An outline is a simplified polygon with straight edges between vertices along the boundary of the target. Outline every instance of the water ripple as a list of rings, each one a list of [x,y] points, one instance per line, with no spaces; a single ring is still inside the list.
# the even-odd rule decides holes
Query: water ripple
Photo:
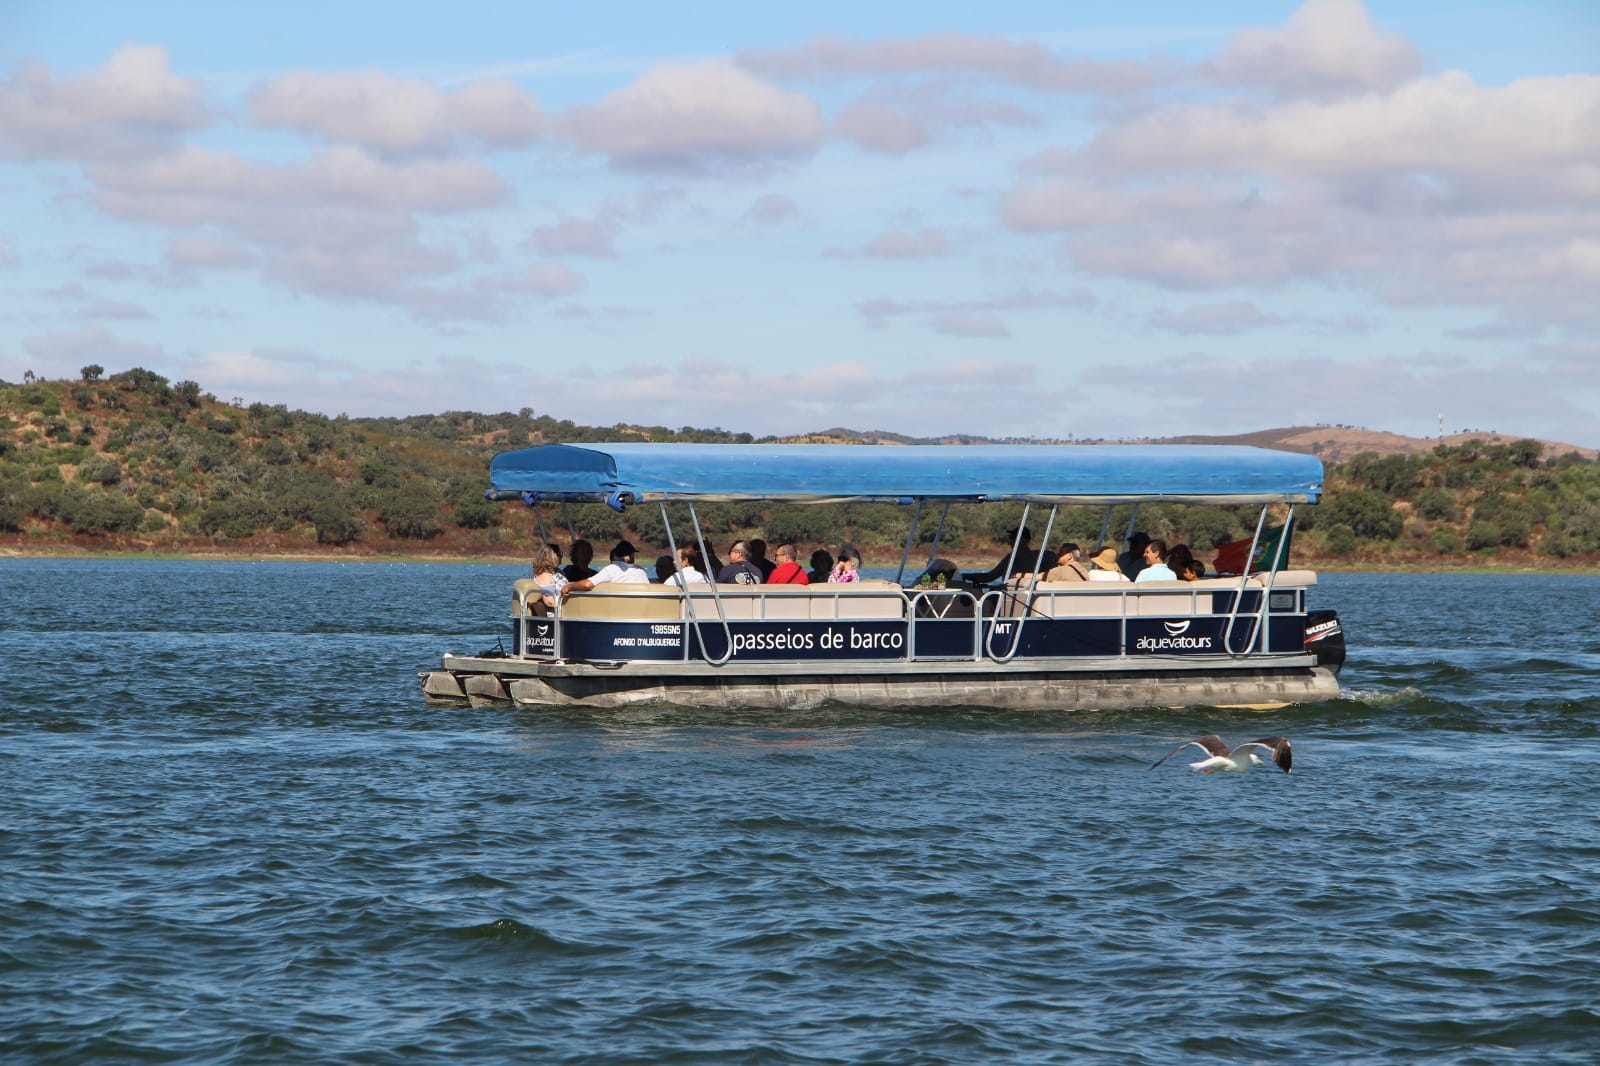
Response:
[[[492,641],[511,568],[9,561],[0,655],[27,664],[0,692],[0,981],[0,1042],[21,1060],[183,1062],[874,1062],[1262,1060],[1589,1061],[1600,1022],[1600,849],[1593,832],[1589,744],[1600,731],[1595,579],[1326,577],[1321,598],[1343,610],[1353,641],[1340,699],[1270,711],[1202,709],[999,714],[958,707],[886,712],[835,704],[807,714],[652,707],[617,713],[426,707],[416,695],[413,667]],[[1179,741],[1212,730],[1233,740],[1281,733],[1295,738],[1295,774],[1203,775],[1152,762]],[[1553,601],[1568,624],[1531,649],[1525,634]]]

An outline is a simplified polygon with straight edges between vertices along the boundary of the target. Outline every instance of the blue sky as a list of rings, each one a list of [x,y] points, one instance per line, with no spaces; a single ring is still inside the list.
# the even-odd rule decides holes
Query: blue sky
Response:
[[[1190,4],[815,4],[777,15],[759,5],[647,5],[561,10],[519,3],[124,5],[22,1],[0,9],[0,379],[74,376],[89,362],[195,380],[219,396],[355,415],[531,409],[581,422],[715,426],[767,435],[843,426],[921,434],[1111,437],[1237,432],[1290,424],[1346,424],[1418,435],[1477,428],[1597,446],[1600,433],[1600,13],[1586,3],[1237,3],[1215,10]]]

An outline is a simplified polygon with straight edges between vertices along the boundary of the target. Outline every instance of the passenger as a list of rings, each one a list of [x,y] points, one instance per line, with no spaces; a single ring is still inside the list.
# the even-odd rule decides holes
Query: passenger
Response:
[[[861,560],[859,552],[850,545],[842,545],[839,550],[837,563],[828,575],[828,583],[847,583],[856,582],[861,579],[859,571]]]
[[[572,562],[565,567],[562,572],[569,581],[574,581],[592,578],[597,571],[590,566],[594,553],[592,544],[583,538],[573,541],[570,554]]]
[[[770,584],[783,584],[806,585],[810,583],[809,577],[804,569],[798,564],[796,547],[792,544],[783,544],[778,546],[775,553],[777,558],[776,565],[765,581]]]
[[[1022,526],[1011,538],[1015,548],[1014,558],[1010,550],[990,570],[982,572],[967,572],[962,575],[965,580],[975,584],[986,584],[1004,577],[1028,574],[1039,568],[1041,558],[1045,553],[1035,553],[1031,547],[1031,530]]]
[[[1146,545],[1151,541],[1147,534],[1141,531],[1133,534],[1127,541],[1128,547],[1118,558],[1118,563],[1128,580],[1134,580],[1146,564],[1144,558]]]
[[[749,562],[762,572],[763,583],[770,583],[772,573],[776,568],[776,564],[766,558],[767,544],[764,539],[754,538],[748,542],[749,554]]]
[[[809,583],[814,584],[826,583],[834,564],[833,556],[825,549],[819,548],[812,553],[810,560]]]
[[[1166,563],[1168,553],[1165,541],[1158,538],[1149,541],[1144,550],[1144,560],[1146,565],[1138,573],[1135,582],[1140,583],[1162,580],[1176,580],[1176,574]]]
[[[634,564],[635,547],[626,540],[617,543],[611,551],[609,564],[590,577],[568,582],[561,590],[563,600],[575,591],[588,591],[600,585],[610,583],[635,584],[649,584],[648,572]]]
[[[745,585],[759,585],[764,580],[761,572],[750,560],[749,547],[745,541],[737,541],[730,548],[730,562],[719,571],[716,579],[718,583],[729,583]]]
[[[1192,557],[1192,553],[1188,545],[1179,543],[1168,548],[1166,563],[1179,580],[1193,580],[1187,574]]]
[[[1119,566],[1115,549],[1106,546],[1091,561],[1093,566],[1088,575],[1088,581],[1109,582],[1129,582],[1129,578],[1124,574]]]
[[[676,574],[672,554],[663,554],[658,556],[655,565],[656,583],[665,583]]]
[[[563,587],[567,584],[567,577],[558,569],[560,558],[559,552],[551,545],[543,545],[535,550],[532,557],[533,577],[542,593],[543,607],[548,608],[554,607]]]
[[[664,584],[680,587],[709,584],[709,580],[701,569],[702,562],[699,551],[689,546],[679,546],[677,550],[678,562],[678,572],[669,574],[664,580]],[[666,557],[671,570],[671,557]]]
[[[1048,581],[1085,581],[1089,579],[1089,572],[1081,561],[1082,555],[1081,549],[1075,543],[1065,542],[1058,551],[1058,565],[1048,571],[1044,579]]]
[[[1206,567],[1203,561],[1197,558],[1191,558],[1186,569],[1186,576],[1182,579],[1187,580],[1200,580],[1206,578]]]

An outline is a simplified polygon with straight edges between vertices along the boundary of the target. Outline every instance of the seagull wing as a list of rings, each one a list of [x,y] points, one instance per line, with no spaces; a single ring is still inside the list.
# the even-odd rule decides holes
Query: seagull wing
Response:
[[[1286,773],[1291,772],[1292,764],[1291,742],[1281,735],[1248,742],[1240,747],[1260,747],[1271,754],[1273,763]]]
[[[1151,766],[1154,769],[1184,749],[1190,746],[1198,746],[1210,756],[1221,756],[1225,757],[1229,754],[1229,750],[1224,742],[1216,735],[1206,735],[1183,743],[1174,749]]]

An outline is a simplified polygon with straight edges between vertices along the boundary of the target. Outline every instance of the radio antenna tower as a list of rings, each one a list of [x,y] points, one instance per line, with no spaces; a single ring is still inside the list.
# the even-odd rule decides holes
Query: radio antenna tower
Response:
[[[1438,422],[1439,438],[1441,442],[1445,434],[1444,423],[1445,415],[1441,413],[1438,416]]]

